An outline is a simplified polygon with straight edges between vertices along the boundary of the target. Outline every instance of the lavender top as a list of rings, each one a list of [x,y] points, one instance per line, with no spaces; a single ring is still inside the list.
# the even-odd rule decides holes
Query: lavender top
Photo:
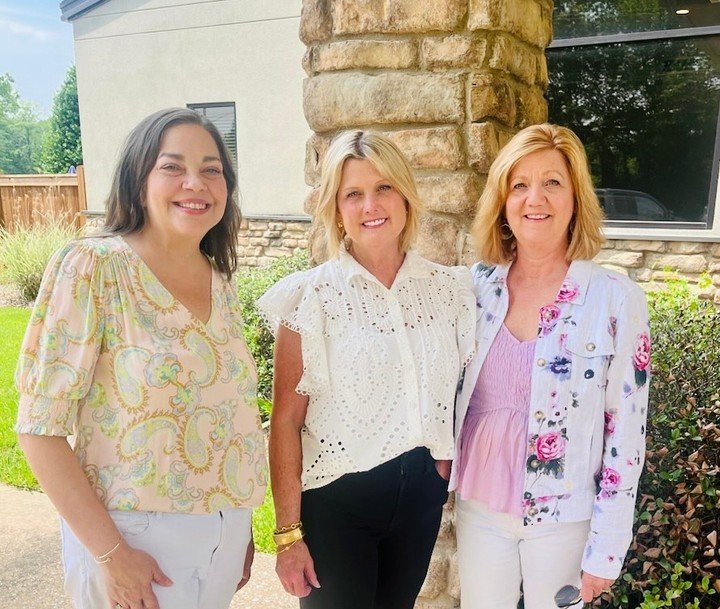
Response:
[[[522,494],[525,479],[526,441],[530,405],[531,373],[536,340],[520,342],[503,323],[489,351],[470,399],[469,409],[460,440],[458,482],[457,491],[462,499],[471,499],[481,502],[491,510],[523,518]]]

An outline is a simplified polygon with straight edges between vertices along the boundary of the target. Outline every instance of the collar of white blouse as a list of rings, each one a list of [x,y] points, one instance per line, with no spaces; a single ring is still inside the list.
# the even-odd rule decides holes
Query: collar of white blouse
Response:
[[[411,249],[407,253],[393,283],[393,287],[397,285],[401,282],[408,279],[420,279],[430,277],[431,269],[427,261],[418,254],[415,250]],[[378,284],[383,285],[373,274],[360,264],[356,260],[347,250],[344,244],[341,244],[338,255],[338,260],[343,273],[348,282],[358,277],[362,277]]]

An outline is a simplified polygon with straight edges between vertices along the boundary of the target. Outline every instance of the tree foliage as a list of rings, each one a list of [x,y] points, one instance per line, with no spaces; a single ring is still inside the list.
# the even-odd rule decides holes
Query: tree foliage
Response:
[[[22,100],[16,90],[12,76],[7,73],[0,75],[0,173],[15,174],[37,173],[43,138],[47,123],[39,120],[30,104]]]
[[[48,130],[43,149],[42,162],[42,169],[49,173],[66,173],[70,167],[82,164],[82,150],[76,76],[76,69],[73,65],[68,71],[64,81],[54,98],[53,107]]]
[[[586,146],[596,186],[604,188],[626,188],[647,192],[675,211],[678,217],[691,221],[704,221],[707,213],[720,97],[720,78],[717,59],[717,39],[658,39],[649,41],[564,48],[548,53],[550,80],[548,95],[550,120],[572,127]],[[578,37],[678,27],[677,17],[660,0],[559,0],[555,5],[555,21],[561,37]]]

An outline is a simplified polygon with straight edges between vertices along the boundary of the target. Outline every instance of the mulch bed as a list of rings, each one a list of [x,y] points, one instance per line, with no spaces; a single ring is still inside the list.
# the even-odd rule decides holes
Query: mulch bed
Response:
[[[23,299],[16,287],[9,284],[0,284],[0,307],[28,307],[31,305],[24,299]]]

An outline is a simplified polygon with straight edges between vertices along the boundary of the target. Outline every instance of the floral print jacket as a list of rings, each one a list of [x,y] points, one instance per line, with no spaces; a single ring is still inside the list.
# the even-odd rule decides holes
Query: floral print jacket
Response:
[[[597,576],[612,579],[618,576],[632,537],[634,503],[644,459],[649,377],[650,343],[646,299],[642,290],[626,277],[588,261],[573,261],[554,303],[541,308],[535,349],[527,441],[523,508],[525,525],[591,519],[591,528],[582,566],[583,570]],[[508,311],[507,277],[510,265],[488,267],[477,263],[472,269],[477,301],[477,353],[459,386],[456,407],[455,438],[459,439],[473,389],[487,353]],[[451,489],[456,487],[457,471],[452,471]]]

